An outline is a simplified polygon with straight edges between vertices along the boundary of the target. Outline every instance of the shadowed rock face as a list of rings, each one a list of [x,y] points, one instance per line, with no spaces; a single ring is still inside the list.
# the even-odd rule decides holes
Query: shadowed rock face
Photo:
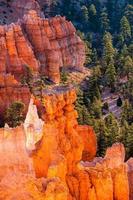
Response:
[[[40,7],[37,1],[35,0],[22,0],[24,1],[20,0],[0,0],[0,24],[9,24],[13,22],[16,22],[17,20],[22,18],[24,14],[25,14],[30,10],[35,10],[38,14],[39,16],[42,15]]]
[[[64,17],[60,17],[60,16],[49,19],[43,19],[39,17],[35,11],[29,11],[22,20],[15,24],[11,24],[7,26],[0,26],[0,73],[10,73],[14,74],[15,78],[20,79],[24,73],[25,67],[23,66],[28,65],[32,69],[34,73],[40,73],[43,75],[47,75],[53,82],[58,83],[60,80],[60,67],[75,67],[78,69],[82,69],[85,59],[85,51],[84,44],[81,40],[76,34],[76,31],[72,23],[67,21]]]

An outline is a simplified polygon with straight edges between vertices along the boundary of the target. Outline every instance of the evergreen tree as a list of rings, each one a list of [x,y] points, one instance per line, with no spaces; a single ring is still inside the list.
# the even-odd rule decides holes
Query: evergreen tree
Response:
[[[105,154],[106,149],[108,146],[108,131],[106,127],[105,122],[101,119],[99,120],[95,120],[94,127],[97,137],[98,150],[97,151],[98,156],[104,156]]]
[[[131,38],[131,29],[128,19],[124,16],[123,16],[120,22],[120,30],[122,35],[126,42],[127,41],[128,41],[129,38]]]
[[[123,143],[127,150],[128,147],[128,144],[127,143],[129,130],[129,126],[126,120],[124,120],[120,128],[120,142]]]
[[[92,54],[92,48],[91,43],[85,40],[85,46],[86,58],[85,65],[87,66],[91,63],[92,59],[91,60]]]
[[[122,100],[120,96],[117,100],[117,106],[120,107],[122,106]]]
[[[132,27],[132,32],[133,30],[133,3],[131,4],[130,2],[128,5],[127,3],[127,7],[126,5],[124,16],[125,15],[129,22]],[[131,0],[131,1],[132,1],[133,0]]]
[[[96,76],[94,76],[90,77],[90,78],[87,85],[88,85],[88,88],[86,94],[86,99],[87,99],[89,103],[93,103],[93,102],[95,98],[100,99],[101,99],[100,88],[99,87],[98,80]]]
[[[97,62],[98,58],[97,52],[96,48],[93,48],[92,53],[92,62],[95,63]]]
[[[77,96],[77,100],[75,106],[76,109],[78,113],[78,123],[82,125],[86,124],[91,125],[93,124],[93,118],[88,111],[88,110],[85,105],[84,100],[84,95],[83,91],[79,88],[78,87]]]
[[[125,61],[124,64],[124,69],[126,76],[127,74],[128,79],[133,76],[133,61],[131,57],[130,56],[126,56],[124,60]]]
[[[123,57],[126,57],[129,53],[128,52],[128,48],[126,44],[124,44],[121,50],[121,53]]]
[[[111,59],[113,59],[115,52],[114,48],[113,47],[112,41],[112,37],[110,33],[109,32],[105,32],[103,39],[103,58],[108,65]]]
[[[120,130],[119,125],[116,118],[115,117],[111,112],[105,119],[105,124],[107,128],[108,132],[108,146],[110,146],[114,143],[119,141],[120,135]]]
[[[127,140],[126,144],[127,148],[127,152],[128,158],[133,157],[133,123],[129,126],[128,131]]]
[[[23,114],[25,106],[22,102],[19,102],[17,101],[13,103],[7,108],[5,115],[5,123],[8,123],[9,126],[14,127],[18,126],[23,122],[24,118]]]
[[[82,16],[81,14],[82,20],[82,22],[86,24],[85,25],[88,23],[89,15],[88,17],[89,12],[88,14],[88,8],[86,6],[82,6],[81,8],[81,12]]]
[[[108,15],[106,11],[102,11],[101,15],[100,16],[100,27],[101,33],[104,33],[105,31],[109,31],[110,28],[109,23]]]
[[[107,67],[105,74],[107,83],[110,87],[112,90],[115,86],[116,78],[116,70],[114,66],[114,62],[113,59],[111,59],[108,66]]]
[[[89,20],[90,26],[93,31],[96,31],[97,29],[97,13],[96,8],[94,4],[91,4],[89,8]]]
[[[100,119],[102,115],[102,105],[101,100],[100,100],[95,97],[94,96],[94,100],[90,107],[91,113],[91,114],[95,117],[93,118]]]
[[[122,122],[127,121],[129,125],[132,123],[133,123],[133,107],[129,101],[128,99],[126,100],[125,101],[122,108],[121,119],[121,123],[124,123]]]
[[[130,56],[132,59],[133,61],[133,43],[131,43],[128,47],[128,52]]]

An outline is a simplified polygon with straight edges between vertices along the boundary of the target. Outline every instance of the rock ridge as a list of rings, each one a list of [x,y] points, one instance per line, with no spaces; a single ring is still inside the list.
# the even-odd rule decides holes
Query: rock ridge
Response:
[[[76,35],[76,31],[72,23],[66,20],[65,17],[57,16],[50,19],[40,18],[37,14],[35,10],[31,10],[26,14],[24,15],[23,19],[19,20],[17,23],[13,23],[9,25],[1,26],[0,27],[0,73],[10,73],[14,75],[16,79],[20,80],[25,70],[25,65],[29,66],[34,73],[41,73],[41,74],[49,77],[54,83],[59,83],[60,79],[60,67],[71,67],[79,69],[82,69],[84,64],[85,58],[85,49],[83,41]]]

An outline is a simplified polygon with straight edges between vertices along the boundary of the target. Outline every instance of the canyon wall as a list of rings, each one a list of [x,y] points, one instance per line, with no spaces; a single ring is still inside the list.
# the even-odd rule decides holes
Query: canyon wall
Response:
[[[96,150],[96,137],[92,128],[87,126],[78,126],[77,119],[78,115],[74,108],[74,103],[76,99],[75,89],[72,87],[55,87],[51,90],[44,90],[42,103],[37,99],[33,97],[30,103],[26,119],[24,125],[25,128],[19,127],[10,131],[8,127],[0,130],[0,145],[1,171],[0,173],[2,178],[0,184],[0,199],[8,200],[14,198],[20,200],[20,194],[17,198],[18,191],[20,191],[21,196],[21,200],[28,199],[41,200],[102,200],[129,200],[129,190],[127,165],[124,161],[125,155],[125,151],[122,144],[115,144],[110,148],[108,149],[104,158],[95,158]],[[43,120],[39,119],[37,113],[42,111],[41,116]],[[6,171],[5,165],[7,162],[8,173],[5,173]],[[12,162],[8,161],[12,158]],[[15,174],[13,174],[15,168]]]
[[[15,24],[13,23],[9,25],[0,26],[0,73],[10,73],[14,75],[17,80],[19,80],[23,77],[25,70],[25,66],[29,66],[33,72],[33,74],[39,74],[48,76],[54,83],[59,83],[60,79],[60,67],[72,67],[77,69],[82,70],[85,59],[85,49],[83,41],[76,35],[76,31],[72,23],[66,20],[65,17],[57,16],[53,18],[49,19],[40,18],[35,11],[32,10],[27,13],[22,20]]]

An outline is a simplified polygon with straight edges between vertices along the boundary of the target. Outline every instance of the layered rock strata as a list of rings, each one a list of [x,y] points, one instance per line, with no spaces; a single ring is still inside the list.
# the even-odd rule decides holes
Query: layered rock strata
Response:
[[[74,27],[71,22],[67,21],[64,17],[57,16],[53,18],[49,19],[39,18],[35,10],[34,12],[33,10],[26,14],[22,20],[17,23],[4,26],[0,26],[0,73],[10,73],[14,74],[15,78],[20,79],[25,71],[25,66],[29,66],[34,73],[40,73],[49,77],[53,82],[58,83],[60,80],[60,67],[75,67],[79,69],[82,69],[85,59],[85,51],[84,44],[81,40],[76,34],[76,31]]]

